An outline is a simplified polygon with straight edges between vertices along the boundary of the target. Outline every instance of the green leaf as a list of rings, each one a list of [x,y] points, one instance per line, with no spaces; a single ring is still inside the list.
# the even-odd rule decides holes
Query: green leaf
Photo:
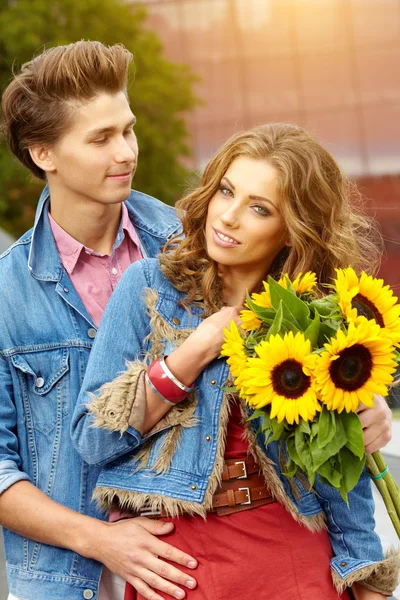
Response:
[[[255,409],[252,414],[248,418],[249,421],[254,420],[258,418],[266,416],[265,415],[265,411],[264,411],[260,409]]]
[[[303,330],[307,329],[309,322],[309,318],[310,312],[307,304],[294,294],[292,292],[285,289],[269,275],[268,280],[272,305],[277,311],[281,300],[283,304],[283,312],[284,318],[292,322],[298,330]]]
[[[283,313],[283,305],[282,301],[280,301],[279,306],[276,312],[274,320],[268,332],[268,336],[265,338],[268,339],[271,335],[275,335],[279,333],[281,329],[282,325]]]
[[[304,332],[305,338],[310,340],[313,349],[318,346],[318,341],[320,330],[320,318],[318,312],[315,312],[315,316],[311,323]]]
[[[340,419],[343,425],[347,439],[346,447],[359,459],[363,459],[365,455],[365,451],[362,426],[361,422],[356,413],[347,413],[343,411],[336,419]]]
[[[281,439],[284,431],[284,422],[278,423],[277,419],[273,418],[274,419],[270,419],[270,421],[272,432],[272,437],[270,441],[275,441]]]
[[[329,317],[337,312],[337,306],[333,300],[334,296],[333,295],[329,295],[322,298],[315,299],[310,303],[310,307],[320,314],[321,316],[325,317]]]
[[[275,308],[267,308],[259,306],[255,301],[253,301],[246,290],[246,303],[248,307],[257,317],[263,321],[267,321],[269,320],[272,322],[275,316],[276,312]]]
[[[317,471],[327,481],[329,485],[339,490],[341,486],[342,478],[342,474],[335,467],[335,461],[331,458],[320,465]]]
[[[335,337],[339,328],[339,323],[330,320],[329,323],[325,322],[321,322],[320,327],[320,331],[318,343],[319,346],[323,346],[326,343],[333,337]]]
[[[336,431],[334,437],[321,449],[318,443],[318,437],[313,439],[310,444],[311,448],[311,452],[314,470],[318,471],[320,466],[332,457],[339,453],[340,449],[347,443],[347,438],[341,421],[336,421]]]
[[[269,414],[264,413],[264,417],[261,426],[262,431],[264,432],[268,429],[272,430],[271,420]]]
[[[305,467],[304,469],[309,477],[313,473],[314,469],[311,454],[310,446],[309,437],[301,431],[300,427],[297,427],[295,431],[295,445],[298,456],[299,455],[300,459]]]
[[[302,330],[302,329],[298,327],[289,320],[283,317],[282,322],[282,327],[283,327],[285,331],[291,331],[295,334]]]
[[[336,430],[335,416],[333,412],[328,411],[324,406],[318,420],[318,437],[317,439],[319,448],[324,448],[333,438],[335,434]]]
[[[220,386],[220,389],[223,391],[230,393],[236,393],[238,391],[236,387],[234,386],[230,386],[224,387],[226,386]]]
[[[298,428],[299,426],[300,431],[308,435],[312,434],[311,433],[311,428],[309,422],[304,420],[305,419],[301,419]]]
[[[286,471],[281,473],[283,474],[283,475],[289,478],[290,477],[294,477],[297,472],[298,468],[298,467],[295,463],[290,457],[289,459],[286,466]]]
[[[301,458],[298,453],[296,447],[294,435],[293,435],[287,439],[287,448],[288,454],[289,456],[296,465],[301,469],[305,471],[305,466],[301,459]]]
[[[341,488],[346,494],[354,488],[358,481],[365,465],[365,455],[361,460],[350,451],[347,447],[343,447],[340,452],[340,460],[342,468],[342,476],[343,478]]]

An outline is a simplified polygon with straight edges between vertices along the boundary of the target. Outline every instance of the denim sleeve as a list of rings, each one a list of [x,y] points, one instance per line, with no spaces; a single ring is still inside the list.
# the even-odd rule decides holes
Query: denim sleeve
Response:
[[[4,356],[0,356],[0,391],[1,395],[0,416],[0,493],[4,492],[8,488],[15,483],[21,480],[30,480],[29,476],[21,470],[21,459],[19,453],[19,448],[18,439],[16,435],[17,425],[17,413],[14,401],[12,380],[7,361]]]
[[[334,489],[317,481],[315,485],[316,493],[327,518],[328,532],[333,551],[333,557],[331,561],[332,576],[336,587],[339,593],[357,581],[370,589],[377,591],[386,595],[390,595],[397,585],[398,571],[398,557],[394,554],[385,559],[380,539],[375,530],[374,511],[375,507],[372,492],[371,481],[365,469],[358,483],[348,495],[349,505],[345,503],[338,492]]]
[[[109,431],[95,425],[95,417],[86,407],[96,397],[101,386],[113,380],[126,370],[127,364],[141,357],[146,349],[144,340],[149,332],[149,320],[143,301],[143,294],[149,286],[146,276],[148,272],[147,261],[138,261],[131,265],[124,274],[113,293],[102,318],[90,356],[81,391],[71,423],[71,435],[74,446],[86,462],[93,465],[102,466],[135,449],[141,442],[141,433],[132,427],[128,427],[124,434],[118,431]]]

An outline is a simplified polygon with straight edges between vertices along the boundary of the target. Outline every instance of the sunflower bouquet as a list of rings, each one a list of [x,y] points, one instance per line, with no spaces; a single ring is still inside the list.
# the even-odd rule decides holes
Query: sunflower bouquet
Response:
[[[386,396],[393,381],[399,358],[397,347],[400,342],[400,306],[390,287],[363,272],[359,278],[351,267],[338,270],[333,284],[324,286],[330,293],[321,298],[315,291],[317,282],[315,273],[301,274],[292,281],[286,275],[277,281],[269,277],[262,292],[247,296],[246,309],[241,312],[241,329],[233,321],[226,333],[221,355],[227,357],[235,387],[229,389],[238,393],[254,411],[250,419],[261,418],[261,431],[265,436],[266,444],[280,439],[286,443],[287,463],[285,475],[293,478],[299,469],[306,475],[312,488],[317,474],[321,481],[337,489],[347,503],[348,493],[356,484],[366,463],[371,476],[377,483],[397,532],[400,538],[400,493],[379,452],[366,457],[361,423],[356,413],[360,403],[372,407],[374,394]]]

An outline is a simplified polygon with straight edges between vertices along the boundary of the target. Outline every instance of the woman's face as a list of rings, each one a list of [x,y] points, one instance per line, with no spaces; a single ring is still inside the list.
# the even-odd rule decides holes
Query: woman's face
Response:
[[[267,161],[243,156],[235,159],[230,165],[220,183],[219,189],[209,203],[206,225],[206,247],[208,255],[220,265],[232,269],[237,269],[248,274],[259,274],[260,280],[267,273],[275,257],[287,243],[288,237],[281,212],[281,201],[277,187],[277,172]]]

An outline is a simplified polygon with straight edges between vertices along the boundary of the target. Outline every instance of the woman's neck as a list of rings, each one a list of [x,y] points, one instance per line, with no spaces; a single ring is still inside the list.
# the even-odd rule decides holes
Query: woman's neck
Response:
[[[247,272],[238,270],[232,271],[231,269],[221,268],[219,270],[219,274],[222,280],[222,297],[224,304],[231,306],[242,306],[246,299],[246,291],[250,294],[256,290],[257,290],[264,275],[258,272]]]

